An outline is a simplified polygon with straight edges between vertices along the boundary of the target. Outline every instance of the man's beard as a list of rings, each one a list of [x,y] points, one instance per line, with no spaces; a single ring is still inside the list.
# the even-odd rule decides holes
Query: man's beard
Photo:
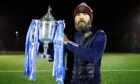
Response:
[[[86,23],[86,22],[82,20],[77,23],[75,23],[76,29],[77,31],[81,31],[86,30],[89,26],[90,22]]]

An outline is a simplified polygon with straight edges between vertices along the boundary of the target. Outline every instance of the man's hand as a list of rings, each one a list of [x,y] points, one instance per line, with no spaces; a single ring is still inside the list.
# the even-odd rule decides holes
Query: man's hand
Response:
[[[67,36],[64,34],[64,38],[63,41],[65,45],[67,44],[69,40]]]

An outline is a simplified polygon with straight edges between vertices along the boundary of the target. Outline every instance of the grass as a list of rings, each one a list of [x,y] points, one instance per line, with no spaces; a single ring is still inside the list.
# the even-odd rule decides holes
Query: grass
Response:
[[[105,54],[104,58],[103,56],[101,71],[102,69],[102,84],[139,84],[140,76],[139,77],[140,73],[140,63],[139,58],[140,60],[140,54],[115,54],[107,53],[109,54]],[[110,70],[108,71],[103,71],[105,70]]]
[[[138,84],[140,79],[140,63],[139,58],[140,60],[140,54],[119,54],[108,53],[104,54],[104,55],[102,59],[101,74],[102,79],[101,77],[102,84]],[[20,71],[18,72],[0,72],[0,84],[57,84],[57,83],[54,79],[52,75],[52,62],[49,62],[46,60],[45,59],[41,60],[38,59],[37,62],[37,75],[36,81],[32,81],[27,78],[29,77],[24,77],[23,73],[24,63],[24,55],[0,55],[0,71]],[[44,72],[39,72],[38,70],[49,70]],[[136,70],[138,71],[135,71]]]
[[[24,55],[1,55],[0,58],[0,71],[20,71],[18,72],[0,72],[0,84],[57,84],[52,75],[52,64],[53,66],[52,62],[47,62],[47,60],[43,59],[44,60],[39,60],[38,58],[37,62],[37,73],[36,77],[37,75],[36,81],[32,81],[28,79],[30,78],[24,76],[22,71],[23,71],[24,67]],[[38,70],[50,70],[46,72],[39,72]]]

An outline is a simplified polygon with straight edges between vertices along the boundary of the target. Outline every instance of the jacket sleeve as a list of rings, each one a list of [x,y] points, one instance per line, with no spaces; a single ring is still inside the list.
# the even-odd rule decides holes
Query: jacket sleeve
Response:
[[[76,55],[74,56],[79,56],[84,59],[94,64],[96,64],[101,57],[104,51],[106,44],[106,39],[107,41],[105,32],[101,31],[99,33],[98,31],[95,35],[94,39],[91,44],[91,46],[87,48],[76,43],[69,41],[66,46],[66,50],[67,49],[74,53]]]

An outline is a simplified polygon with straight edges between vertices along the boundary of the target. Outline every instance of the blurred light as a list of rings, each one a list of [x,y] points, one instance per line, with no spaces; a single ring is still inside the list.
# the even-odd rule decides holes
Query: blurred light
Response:
[[[14,32],[16,33],[16,37],[18,37],[18,31]]]
[[[18,34],[18,31],[16,31],[16,34]]]

